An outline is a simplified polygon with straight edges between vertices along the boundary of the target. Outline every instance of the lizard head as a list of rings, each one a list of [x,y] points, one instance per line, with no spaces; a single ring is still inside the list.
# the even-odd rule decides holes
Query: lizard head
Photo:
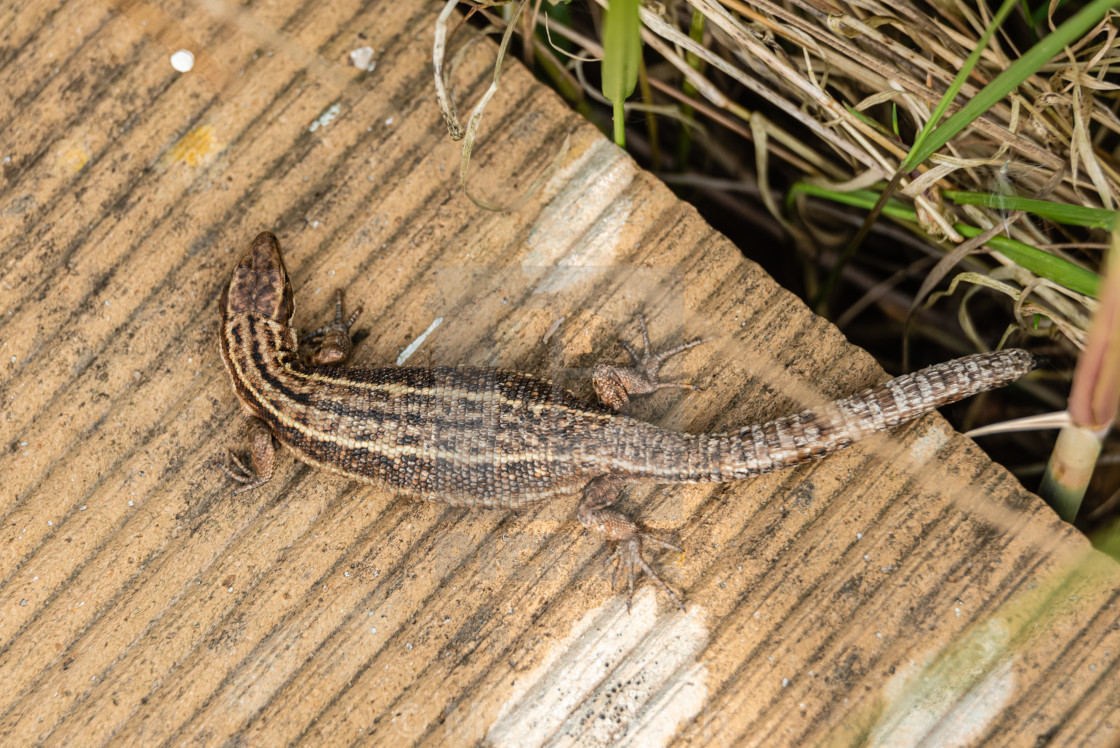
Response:
[[[289,326],[294,309],[292,288],[276,237],[268,232],[260,232],[253,241],[248,251],[239,262],[229,283],[223,291],[220,306],[224,317],[243,312],[256,312],[284,325]]]

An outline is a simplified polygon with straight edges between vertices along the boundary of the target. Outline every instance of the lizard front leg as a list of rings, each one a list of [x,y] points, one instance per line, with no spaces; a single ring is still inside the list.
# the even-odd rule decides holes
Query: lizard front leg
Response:
[[[229,465],[222,464],[221,468],[230,478],[242,485],[234,491],[235,495],[260,487],[272,477],[276,460],[276,443],[266,424],[256,417],[250,417],[249,422],[250,449],[248,462],[244,461],[233,451],[229,451]],[[353,347],[350,330],[363,309],[360,305],[347,319],[343,319],[343,293],[340,288],[336,293],[336,307],[334,320],[304,337],[303,343],[321,338],[320,344],[308,359],[312,365],[326,365],[341,364],[349,357]]]
[[[358,306],[345,321],[343,317],[343,291],[339,288],[336,292],[336,308],[334,320],[305,336],[302,342],[306,343],[321,338],[319,345],[315,351],[309,358],[311,365],[324,365],[341,364],[350,356],[353,346],[350,330],[362,311],[362,305]]]

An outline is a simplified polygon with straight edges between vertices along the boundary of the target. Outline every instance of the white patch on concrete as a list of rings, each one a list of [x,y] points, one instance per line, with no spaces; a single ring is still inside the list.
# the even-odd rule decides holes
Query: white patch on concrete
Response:
[[[918,464],[924,464],[930,462],[940,450],[944,447],[948,440],[948,435],[944,428],[935,427],[916,439],[910,449],[910,457]]]
[[[709,635],[702,610],[695,606],[684,612],[658,612],[657,592],[648,584],[637,594],[630,614],[621,595],[583,617],[564,640],[556,642],[541,664],[525,678],[518,677],[514,692],[489,730],[486,743],[496,746],[655,746],[668,744],[681,725],[695,718],[707,699],[707,668],[696,659],[707,643]]]
[[[339,113],[341,109],[340,103],[335,103],[323,112],[309,127],[309,132],[314,132],[321,127],[327,127]]]
[[[525,269],[556,268],[539,279],[538,294],[559,291],[580,281],[597,268],[613,266],[622,248],[620,238],[630,221],[633,205],[624,195],[636,174],[633,162],[621,151],[605,140],[599,140],[588,148],[583,156],[566,165],[551,180],[552,185],[562,185],[541,213],[529,235],[528,252],[522,264]]]
[[[396,363],[397,367],[403,365],[415,352],[423,343],[429,335],[441,325],[444,319],[443,317],[437,317],[429,326],[426,330],[422,333],[399,354]]]
[[[954,746],[972,745],[986,733],[990,724],[1000,718],[1014,694],[1016,685],[1014,667],[1016,658],[1008,653],[1010,638],[1007,626],[1001,621],[990,621],[986,626],[970,633],[948,650],[934,654],[927,663],[899,671],[884,687],[885,708],[870,732],[866,745],[900,747],[921,745]]]

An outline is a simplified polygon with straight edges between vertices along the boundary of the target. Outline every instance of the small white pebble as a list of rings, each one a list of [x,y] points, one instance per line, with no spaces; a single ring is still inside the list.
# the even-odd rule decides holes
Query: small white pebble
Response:
[[[193,53],[188,50],[181,49],[174,52],[170,57],[170,62],[173,68],[180,73],[184,73],[190,71],[193,67],[195,60]]]
[[[357,68],[368,72],[374,70],[376,66],[376,61],[374,58],[374,51],[372,47],[364,46],[353,50],[349,54],[349,58],[352,65]]]

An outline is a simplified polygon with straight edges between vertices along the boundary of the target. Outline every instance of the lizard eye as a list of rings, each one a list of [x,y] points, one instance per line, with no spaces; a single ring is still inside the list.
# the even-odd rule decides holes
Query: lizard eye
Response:
[[[274,314],[270,315],[275,319],[283,321],[285,325],[290,325],[294,312],[293,290],[290,281],[285,271],[282,270],[284,285],[280,300]]]

